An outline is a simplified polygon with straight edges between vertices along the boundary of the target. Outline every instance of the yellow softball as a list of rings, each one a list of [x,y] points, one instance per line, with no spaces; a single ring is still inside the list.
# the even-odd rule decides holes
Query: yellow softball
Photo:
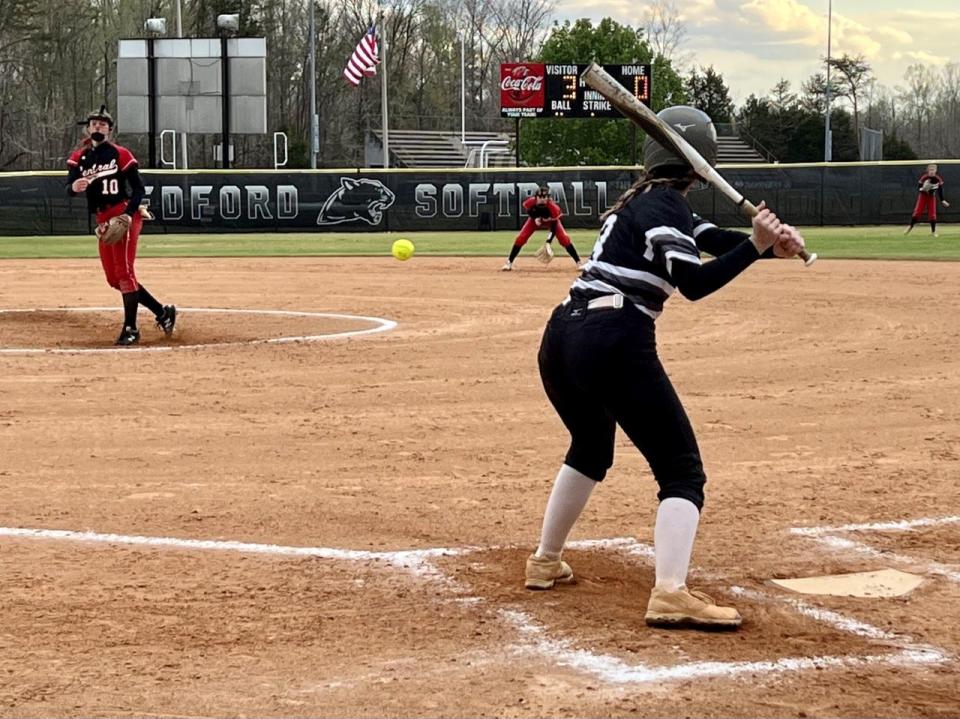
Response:
[[[414,244],[409,239],[398,239],[392,244],[391,253],[397,259],[403,261],[408,260],[414,254],[415,248]]]

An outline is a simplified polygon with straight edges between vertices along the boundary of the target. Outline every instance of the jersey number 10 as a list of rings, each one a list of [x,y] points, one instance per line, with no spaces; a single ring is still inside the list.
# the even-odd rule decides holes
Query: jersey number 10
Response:
[[[102,184],[103,190],[103,194],[108,195],[114,195],[118,194],[119,190],[119,184],[117,178],[113,178],[108,180],[104,180]]]

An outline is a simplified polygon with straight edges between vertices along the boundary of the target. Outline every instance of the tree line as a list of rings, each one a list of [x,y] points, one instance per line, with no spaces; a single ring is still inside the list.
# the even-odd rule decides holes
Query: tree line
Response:
[[[365,80],[355,89],[342,79],[343,66],[371,22],[387,44],[390,128],[460,131],[461,52],[463,57],[467,131],[513,131],[514,121],[499,118],[499,63],[520,61],[628,63],[647,62],[653,65],[655,109],[686,102],[703,108],[719,123],[734,123],[742,134],[781,162],[822,160],[826,75],[815,75],[796,90],[782,80],[764,97],[752,95],[737,109],[720,72],[712,67],[687,67],[683,51],[684,29],[673,0],[654,0],[648,4],[642,27],[634,28],[611,20],[556,23],[554,0],[325,0],[316,2],[316,81],[320,134],[319,167],[362,166],[368,131],[381,128],[380,79]],[[167,37],[175,36],[176,0],[0,0],[0,171],[62,168],[66,156],[82,137],[76,122],[102,104],[115,109],[118,39],[143,37],[144,22],[151,17],[167,18]],[[883,130],[885,159],[960,156],[960,63],[940,67],[908,66],[902,86],[891,89],[878,85],[862,56],[831,59],[833,160],[856,160],[858,127]],[[217,37],[216,18],[220,13],[240,13],[240,36],[267,38],[267,128],[288,133],[290,167],[309,167],[309,0],[181,0],[183,36]],[[636,161],[643,137],[625,120],[539,120],[522,120],[521,153],[526,164],[629,164]],[[272,167],[273,153],[270,136],[234,136],[235,167]],[[191,167],[213,167],[218,136],[192,136],[188,142]],[[145,135],[124,135],[120,125],[118,139],[144,159],[147,154]]]

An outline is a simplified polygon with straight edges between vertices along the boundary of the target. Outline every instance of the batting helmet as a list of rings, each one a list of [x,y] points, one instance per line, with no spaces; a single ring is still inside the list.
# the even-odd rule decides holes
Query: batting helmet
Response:
[[[107,122],[110,128],[114,128],[114,120],[111,114],[107,110],[106,105],[101,105],[99,111],[94,110],[89,113],[88,114],[85,120],[78,122],[79,125],[86,126],[93,120],[102,120]]]
[[[671,126],[712,166],[717,163],[717,133],[710,117],[705,113],[693,107],[680,105],[666,108],[657,115]],[[645,141],[643,150],[644,168],[648,173],[658,167],[667,166],[686,165],[690,164],[671,150],[665,148],[648,136]]]

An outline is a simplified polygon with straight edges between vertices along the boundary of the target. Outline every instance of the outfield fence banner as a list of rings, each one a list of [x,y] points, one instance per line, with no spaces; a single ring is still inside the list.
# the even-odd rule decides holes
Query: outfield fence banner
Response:
[[[482,170],[423,170],[261,171],[251,170],[143,171],[148,200],[157,221],[146,223],[144,232],[296,232],[517,230],[526,218],[520,206],[546,180],[564,213],[564,224],[571,228],[598,228],[599,217],[638,176],[636,167],[603,168],[537,168]],[[927,163],[895,163],[731,166],[721,169],[723,175],[754,204],[764,200],[787,221],[799,226],[907,224],[917,196],[917,181]],[[0,235],[63,235],[88,233],[93,229],[84,198],[71,198],[65,193],[65,173],[0,173]],[[692,209],[721,226],[747,226],[749,221],[722,195],[710,188],[689,193]],[[960,161],[940,162],[946,200],[960,184]],[[940,221],[960,220],[960,188],[954,209],[940,208]]]

